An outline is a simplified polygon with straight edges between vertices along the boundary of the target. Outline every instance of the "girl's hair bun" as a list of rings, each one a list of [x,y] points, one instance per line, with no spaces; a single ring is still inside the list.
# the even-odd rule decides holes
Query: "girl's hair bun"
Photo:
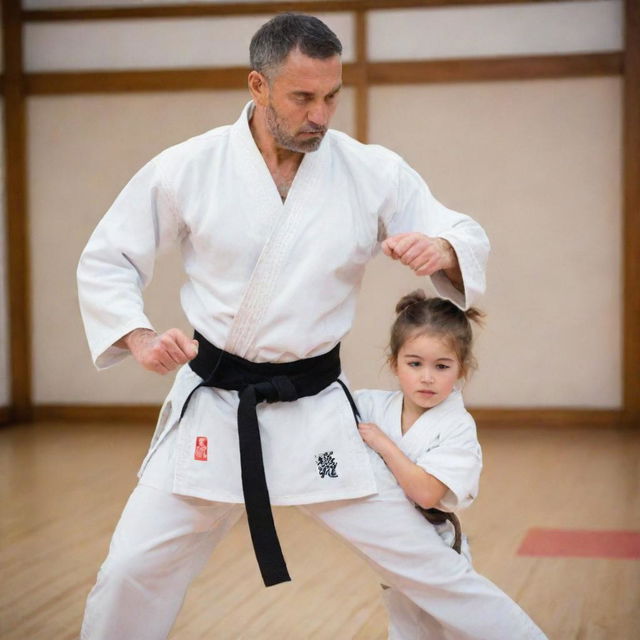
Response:
[[[486,316],[484,312],[480,310],[475,307],[471,307],[464,312],[467,319],[473,322],[479,326],[483,326],[483,321]]]
[[[423,302],[427,299],[425,293],[423,289],[416,289],[410,293],[403,296],[398,302],[395,308],[396,314],[400,314],[406,310],[409,307],[415,304]]]

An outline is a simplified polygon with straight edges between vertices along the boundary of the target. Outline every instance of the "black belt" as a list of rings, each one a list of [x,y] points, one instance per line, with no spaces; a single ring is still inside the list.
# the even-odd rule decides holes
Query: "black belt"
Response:
[[[452,547],[458,554],[461,554],[462,535],[461,526],[459,519],[455,513],[441,511],[441,510],[434,508],[425,509],[416,505],[416,507],[421,514],[432,524],[442,524],[448,521],[454,526],[454,539]]]
[[[357,422],[358,416],[356,405],[347,388],[338,378],[341,372],[339,353],[339,344],[326,354],[302,360],[286,363],[255,363],[223,351],[207,341],[203,336],[195,331],[194,337],[199,343],[198,355],[189,363],[191,369],[204,380],[191,391],[182,408],[181,419],[194,392],[201,387],[213,387],[239,391],[238,426],[242,486],[250,533],[257,560],[265,585],[272,586],[290,579],[275,528],[265,474],[256,406],[260,402],[289,402],[304,397],[315,395],[336,381],[343,387]]]

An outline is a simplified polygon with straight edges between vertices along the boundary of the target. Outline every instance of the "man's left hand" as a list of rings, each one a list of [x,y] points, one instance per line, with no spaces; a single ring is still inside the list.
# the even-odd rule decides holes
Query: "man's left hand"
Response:
[[[396,234],[388,238],[382,243],[382,251],[389,257],[395,260],[399,260],[404,264],[408,266],[419,276],[428,276],[440,270],[450,271],[459,269],[457,257],[450,243],[442,238],[433,238],[418,232]]]

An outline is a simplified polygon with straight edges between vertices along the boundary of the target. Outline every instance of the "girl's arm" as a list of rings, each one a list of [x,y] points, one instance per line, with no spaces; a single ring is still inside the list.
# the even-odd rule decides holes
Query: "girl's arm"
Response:
[[[399,448],[377,425],[370,423],[359,423],[358,428],[361,436],[366,443],[381,456],[405,493],[411,500],[419,506],[426,509],[436,506],[448,491],[448,487],[439,480],[411,461]]]

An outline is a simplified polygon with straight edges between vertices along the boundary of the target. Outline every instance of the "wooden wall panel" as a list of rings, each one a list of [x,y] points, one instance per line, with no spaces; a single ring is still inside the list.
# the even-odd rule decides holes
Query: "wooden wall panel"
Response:
[[[369,11],[370,60],[385,61],[542,55],[619,51],[622,47],[622,5],[621,1],[597,0],[584,2],[560,2],[549,4],[532,2],[527,4],[491,5],[472,7],[454,5],[431,10],[417,9]]]
[[[493,245],[488,267],[488,290],[478,305],[487,312],[486,327],[478,332],[477,355],[480,367],[464,390],[467,402],[476,406],[618,408],[621,404],[621,254],[621,81],[617,77],[576,79],[392,86],[372,88],[369,140],[395,149],[424,177],[436,197],[448,207],[472,215],[484,226]],[[359,368],[349,375],[356,386],[386,386],[394,381],[378,374],[395,301],[406,291],[429,284],[380,255],[365,275],[354,331],[346,339],[351,353],[360,354]]]
[[[71,70],[84,71],[187,68],[213,67],[224,68],[247,64],[249,44],[253,35],[269,18],[269,14],[259,14],[251,16],[201,17],[197,18],[170,18],[159,20],[72,21],[44,23],[26,23],[24,30],[24,66],[26,71],[38,72]],[[343,47],[342,58],[346,63],[354,59],[352,13],[317,14],[340,38]]]
[[[245,89],[241,90],[99,95],[43,96],[28,98],[29,135],[28,139],[30,180],[29,191],[31,214],[29,239],[34,249],[32,259],[33,305],[33,397],[36,404],[139,404],[160,403],[172,381],[172,376],[161,377],[141,369],[131,359],[108,371],[96,372],[91,362],[78,309],[75,276],[79,256],[96,224],[134,173],[154,156],[165,148],[215,127],[235,121],[249,98]],[[160,331],[175,326],[190,331],[179,305],[179,291],[184,279],[178,248],[158,259],[153,280],[145,292],[146,313]],[[336,124],[343,130],[353,134],[353,91],[347,88],[341,98],[341,108]],[[61,376],[60,359],[63,348],[65,362],[73,362],[73,366]]]
[[[21,40],[23,22],[96,19],[161,18],[170,16],[247,15],[255,13],[256,7],[241,2],[210,5],[190,4],[103,9],[36,10],[18,11],[11,0],[4,0],[5,13],[4,34],[10,34],[3,47],[9,66],[3,86],[10,116],[5,117],[5,131],[12,133],[5,141],[6,148],[12,152],[13,177],[8,175],[7,216],[13,218],[8,234],[11,247],[11,326],[13,365],[12,417],[28,419],[31,408],[29,260],[28,256],[27,227],[24,98],[26,93],[73,93],[77,92],[185,90],[204,87],[199,83],[212,82],[206,88],[220,85],[230,88],[243,86],[244,69],[205,70],[198,80],[198,70],[182,79],[159,72],[157,76],[132,71],[128,76],[106,73],[91,77],[80,74],[41,74],[24,77],[17,43]],[[365,49],[362,26],[366,19],[366,9],[463,5],[514,4],[520,0],[329,0],[322,3],[322,12],[360,11],[356,33],[360,32],[358,61],[345,69],[345,80],[356,87],[357,135],[365,140],[367,134],[369,91],[365,88],[373,84],[406,82],[411,78],[423,83],[449,81],[524,77],[564,77],[592,75],[614,75],[625,72],[625,126],[632,135],[626,135],[625,168],[625,284],[625,348],[624,383],[627,424],[638,424],[638,364],[640,357],[638,279],[637,257],[640,243],[637,218],[639,173],[637,124],[638,120],[638,2],[627,0],[627,50],[624,56],[615,53],[578,56],[563,56],[561,60],[498,60],[478,65],[478,61],[446,61],[435,67],[429,62],[396,67],[368,62],[363,72],[362,53]],[[260,11],[273,12],[292,8],[292,3],[272,2],[260,6]],[[295,3],[295,10],[315,11],[319,5],[313,2]]]

